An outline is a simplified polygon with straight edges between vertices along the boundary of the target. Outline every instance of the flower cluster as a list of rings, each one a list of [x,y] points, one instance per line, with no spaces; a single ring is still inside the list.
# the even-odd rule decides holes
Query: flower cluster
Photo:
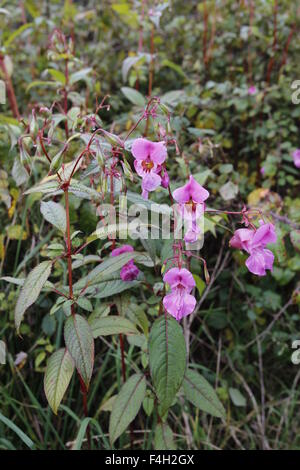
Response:
[[[204,201],[209,197],[209,192],[196,182],[192,175],[190,176],[189,181],[186,185],[177,189],[173,192],[173,199],[179,204],[181,215],[188,225],[184,238],[185,241],[189,243],[193,243],[197,241],[200,231],[197,222],[205,210],[205,205]]]
[[[148,199],[148,193],[157,189],[160,185],[165,188],[167,188],[169,184],[169,177],[167,172],[163,165],[167,156],[167,151],[165,142],[153,142],[143,138],[138,138],[133,142],[132,149],[132,153],[135,159],[134,164],[136,172],[142,179],[142,196],[146,199]]]
[[[139,270],[134,263],[133,259],[127,263],[123,266],[120,272],[120,276],[123,281],[132,281],[136,279],[139,274]],[[132,246],[128,245],[124,245],[121,247],[113,250],[112,249],[111,256],[115,257],[128,252],[132,252],[134,251]]]
[[[164,141],[152,142],[144,138],[138,138],[133,142],[132,151],[135,160],[134,164],[137,174],[142,177],[142,196],[147,199],[148,193],[160,187],[169,187],[169,177],[164,164],[167,156],[166,145]],[[268,244],[276,242],[275,226],[261,221],[258,230],[253,226],[236,230],[230,241],[231,246],[245,251],[249,254],[246,265],[250,272],[259,276],[264,276],[267,270],[272,270],[274,259],[273,252],[266,248]],[[205,211],[205,202],[210,193],[198,183],[191,175],[188,182],[183,186],[178,188],[173,192],[172,196],[177,205],[177,210],[185,222],[186,230],[184,236],[185,243],[193,243],[197,241],[201,232],[198,221]],[[163,304],[166,311],[178,321],[195,311],[196,299],[191,293],[196,284],[193,276],[186,268],[175,267],[166,272],[163,279],[165,283],[169,284],[171,291],[163,299]],[[136,278],[139,272],[132,260],[121,269],[121,279],[126,280],[132,280]],[[113,251],[111,256],[116,256],[127,251],[133,251],[131,246],[126,245]],[[300,149],[293,153],[295,165],[300,167]],[[257,91],[255,87],[249,87],[249,94],[255,94]],[[245,223],[249,226],[249,221]]]
[[[245,251],[250,254],[245,264],[250,272],[256,275],[261,276],[266,275],[266,270],[272,270],[273,266],[274,258],[273,252],[265,247],[270,243],[275,243],[277,239],[274,225],[269,223],[262,223],[260,227],[257,230],[253,229],[237,229],[230,241],[231,246]]]
[[[190,294],[190,293],[195,286],[195,281],[192,274],[186,268],[171,268],[164,276],[163,280],[170,285],[171,293],[166,295],[163,300],[163,304],[167,312],[171,315],[178,321],[190,314],[194,311],[196,304],[196,300],[194,296]]]

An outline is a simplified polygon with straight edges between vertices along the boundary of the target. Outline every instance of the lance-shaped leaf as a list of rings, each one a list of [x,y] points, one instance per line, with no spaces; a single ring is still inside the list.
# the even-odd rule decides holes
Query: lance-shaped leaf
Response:
[[[15,324],[18,331],[25,312],[37,299],[39,295],[42,288],[46,282],[51,272],[52,265],[51,261],[44,261],[38,265],[30,272],[23,285],[15,307]]]
[[[53,202],[53,201],[46,202],[42,201],[40,207],[41,212],[43,216],[46,220],[64,233],[66,230],[66,213],[64,208],[61,204]]]
[[[176,446],[174,442],[173,435],[173,433],[170,427],[165,423],[160,422],[156,426],[154,440],[154,444],[155,450],[176,450]]]
[[[122,267],[132,259],[136,258],[139,253],[131,252],[129,253],[124,253],[120,255],[115,257],[111,257],[105,260],[100,264],[90,271],[88,275],[78,281],[74,285],[74,290],[82,289],[88,285],[96,284],[104,280],[110,280],[112,275],[119,271]]]
[[[111,316],[97,318],[90,323],[93,333],[94,338],[97,338],[98,336],[102,336],[118,334],[124,334],[128,335],[137,334],[138,332],[134,324],[128,319],[123,317],[110,315]]]
[[[186,372],[183,384],[185,398],[190,401],[193,405],[202,410],[214,416],[219,417],[225,417],[226,414],[223,406],[216,394],[215,390],[213,388],[206,379],[202,377],[199,373],[193,370],[189,369]]]
[[[164,413],[171,405],[182,383],[186,366],[186,347],[182,329],[174,318],[162,316],[154,322],[149,337],[149,361],[151,374],[156,393],[161,405],[162,413]]]
[[[67,349],[63,348],[52,354],[48,361],[44,379],[44,389],[49,404],[55,414],[57,414],[57,411],[67,389],[74,371],[74,362]]]
[[[88,388],[93,369],[94,359],[94,341],[91,328],[86,319],[77,314],[75,316],[71,315],[66,321],[64,329],[64,335],[66,346],[74,361],[76,368],[86,387]]]
[[[136,416],[142,404],[146,391],[146,379],[142,374],[138,373],[133,375],[125,382],[115,400],[110,418],[109,427],[109,433],[111,446],[115,441],[126,429]]]

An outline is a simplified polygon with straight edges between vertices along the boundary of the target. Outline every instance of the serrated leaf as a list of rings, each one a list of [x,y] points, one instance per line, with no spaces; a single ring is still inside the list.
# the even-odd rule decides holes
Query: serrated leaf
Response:
[[[76,368],[87,388],[89,387],[89,384],[92,374],[94,362],[94,341],[91,328],[86,319],[77,314],[75,315],[71,315],[67,320],[65,324],[64,331],[65,344],[75,363]]]
[[[74,363],[72,358],[67,349],[63,348],[52,354],[48,361],[44,379],[44,389],[49,404],[55,414],[57,414],[57,411],[67,389],[74,371]]]
[[[173,435],[173,433],[170,427],[165,423],[160,422],[156,425],[154,441],[154,446],[155,450],[176,450],[176,446],[174,442]]]
[[[15,311],[15,324],[18,331],[25,312],[37,299],[39,295],[42,288],[46,282],[51,272],[52,265],[51,261],[44,261],[38,265],[31,271],[26,279],[22,288],[16,304]]]
[[[41,201],[40,208],[41,212],[43,216],[46,220],[64,233],[65,233],[66,229],[66,213],[64,208],[61,204],[51,201],[47,202]]]
[[[116,257],[111,257],[107,259],[93,269],[87,276],[83,278],[74,285],[74,289],[80,289],[88,285],[93,285],[98,283],[102,280],[110,280],[110,276],[111,276],[118,271],[127,263],[132,259],[134,259],[140,254],[133,252],[128,253],[124,253]]]
[[[213,388],[206,379],[197,372],[193,370],[189,369],[186,372],[185,377],[183,382],[183,386],[186,399],[190,401],[193,405],[202,410],[214,416],[219,417],[225,417],[225,410],[222,404],[216,394]]]
[[[124,95],[129,101],[135,105],[140,107],[144,107],[146,105],[146,101],[144,97],[141,93],[134,89],[129,87],[122,87],[121,90]]]
[[[102,336],[118,334],[126,334],[128,335],[133,334],[137,334],[138,332],[134,324],[129,320],[123,317],[110,315],[106,317],[101,318],[97,318],[90,323],[92,330],[94,338],[97,338],[98,336]]]
[[[111,445],[115,442],[118,437],[123,433],[136,416],[142,404],[146,391],[146,379],[142,374],[138,373],[133,375],[125,382],[116,398],[110,417],[109,428],[109,434]]]
[[[140,285],[139,281],[130,281],[126,282],[120,279],[112,279],[114,280],[104,281],[89,288],[87,290],[90,296],[97,299],[103,299],[125,291],[126,290],[131,289]]]
[[[154,387],[164,413],[171,405],[183,381],[186,365],[186,347],[182,329],[174,318],[162,316],[155,321],[150,332],[149,339],[149,359],[150,369]]]

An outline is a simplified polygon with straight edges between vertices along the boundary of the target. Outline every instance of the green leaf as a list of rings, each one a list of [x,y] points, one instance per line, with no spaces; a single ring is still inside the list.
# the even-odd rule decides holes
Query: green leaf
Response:
[[[162,316],[155,321],[150,332],[149,339],[149,361],[151,374],[155,390],[158,398],[160,402],[163,413],[170,407],[183,381],[186,365],[186,347],[182,329],[174,318]]]
[[[116,257],[111,257],[107,259],[100,264],[91,271],[87,276],[83,278],[74,285],[74,289],[80,289],[88,285],[93,285],[99,283],[102,279],[106,280],[110,280],[109,277],[118,271],[127,263],[139,255],[138,253],[131,252],[122,254]]]
[[[26,30],[30,28],[35,24],[32,23],[28,23],[24,24],[17,29],[8,37],[4,43],[4,45],[6,48],[20,35]]]
[[[18,331],[25,312],[37,299],[39,295],[42,288],[46,282],[51,272],[52,265],[51,261],[44,261],[38,265],[30,272],[23,285],[15,307],[15,324]]]
[[[92,68],[85,68],[83,69],[78,71],[71,74],[70,77],[70,84],[73,84],[81,80],[82,80],[86,81],[89,73],[92,71]]]
[[[238,389],[234,388],[229,388],[229,394],[232,401],[235,406],[240,407],[245,407],[246,405],[246,400],[245,398]]]
[[[86,319],[77,314],[75,315],[71,315],[66,321],[64,329],[64,335],[66,346],[74,361],[78,372],[86,386],[88,388],[92,374],[94,362],[94,342],[91,328]]]
[[[51,201],[47,202],[41,201],[40,209],[43,216],[46,220],[64,233],[65,233],[66,229],[66,213],[64,208],[61,204]]]
[[[90,324],[92,329],[94,338],[97,338],[98,336],[102,336],[118,334],[126,334],[128,335],[133,334],[137,334],[138,332],[134,324],[129,320],[125,318],[118,316],[111,316],[113,315],[101,318],[97,318]]]
[[[52,78],[63,85],[65,85],[66,81],[65,76],[61,71],[54,69],[47,69],[48,73],[50,74]]]
[[[27,85],[26,92],[29,92],[32,88],[39,87],[43,86],[49,88],[49,87],[53,87],[53,88],[57,87],[57,86],[56,82],[50,81],[34,80],[36,81],[32,81],[28,86]]]
[[[110,417],[109,428],[109,434],[111,445],[115,442],[118,437],[123,433],[136,416],[142,404],[146,391],[146,379],[142,374],[138,373],[132,376],[125,382],[116,398]]]
[[[128,87],[122,87],[121,90],[127,99],[135,105],[140,107],[144,107],[146,105],[146,101],[142,94],[136,90],[132,88]]]
[[[193,370],[189,369],[186,372],[183,384],[185,398],[198,408],[214,416],[219,417],[225,417],[225,410],[222,404],[218,398],[212,386],[197,372]]]
[[[176,450],[176,446],[174,442],[173,435],[173,433],[170,427],[165,423],[160,422],[156,425],[154,441],[154,444],[155,450]]]
[[[31,449],[35,449],[35,445],[33,441],[17,426],[9,419],[6,417],[1,413],[0,414],[0,422],[1,422],[9,428],[23,441],[25,445]]]
[[[126,290],[131,289],[140,285],[139,281],[130,281],[126,282],[120,279],[114,279],[112,280],[104,281],[89,288],[88,289],[90,296],[97,299],[103,299],[125,291]]]
[[[46,181],[42,181],[36,185],[28,189],[24,194],[29,195],[27,194],[38,193],[44,193],[46,194],[56,192],[59,188],[59,182],[53,179]]]
[[[63,348],[52,354],[48,361],[44,379],[44,389],[49,404],[55,414],[56,414],[59,406],[67,389],[74,371],[74,363],[72,358],[67,349]]]

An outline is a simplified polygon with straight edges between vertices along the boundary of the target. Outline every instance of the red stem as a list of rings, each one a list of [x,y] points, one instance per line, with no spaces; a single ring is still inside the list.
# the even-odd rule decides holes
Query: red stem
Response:
[[[65,64],[65,78],[64,97],[64,112],[66,116],[65,125],[65,130],[67,140],[69,136],[68,124],[67,120],[68,104],[67,105],[68,97],[68,93],[67,89],[69,82],[69,76],[68,63],[68,59],[66,59]]]
[[[5,80],[7,87],[8,97],[13,115],[13,116],[19,120],[20,119],[20,115],[13,86],[11,79],[7,71],[4,60],[4,56],[0,53],[0,66],[2,70]]]

